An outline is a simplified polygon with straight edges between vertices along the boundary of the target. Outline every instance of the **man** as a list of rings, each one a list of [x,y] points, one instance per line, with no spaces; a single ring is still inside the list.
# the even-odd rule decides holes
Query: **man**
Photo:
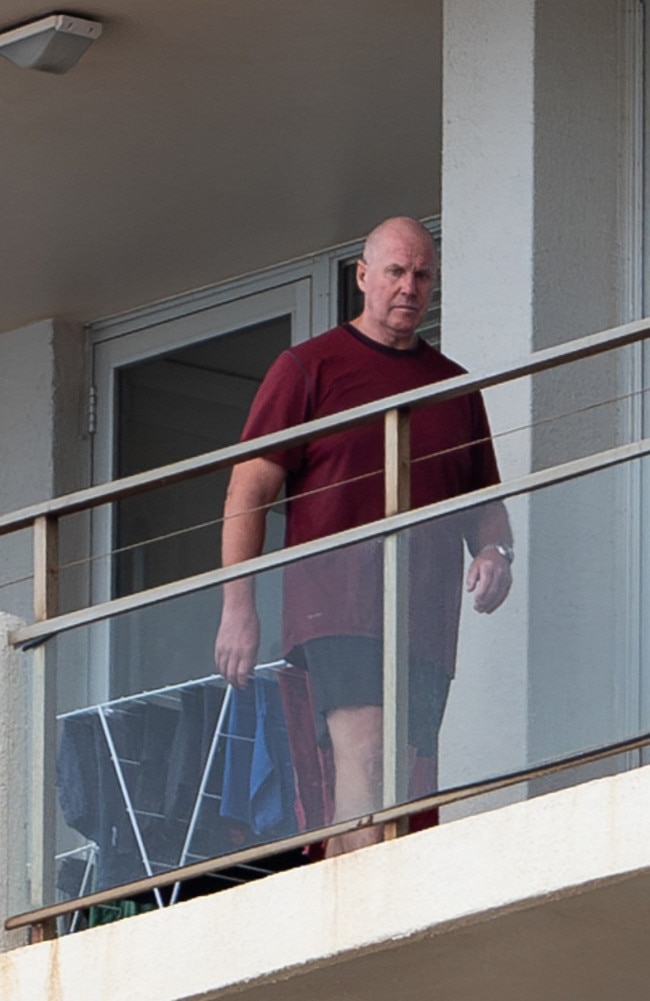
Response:
[[[356,277],[365,300],[359,318],[283,353],[270,370],[251,408],[243,438],[250,438],[460,374],[463,370],[420,339],[416,332],[427,311],[438,270],[436,250],[428,230],[412,218],[398,217],[385,220],[368,235]],[[285,654],[308,669],[320,735],[331,742],[335,768],[334,821],[362,815],[381,807],[382,712],[381,700],[381,561],[376,543],[360,545],[290,566],[285,571],[284,626]],[[452,521],[433,522],[413,533],[410,575],[410,673],[409,739],[414,755],[436,756],[437,735],[454,666],[464,538],[473,556],[465,581],[477,611],[490,614],[503,602],[510,588],[511,534],[505,509],[498,503]],[[224,513],[223,560],[225,566],[259,555],[263,546],[265,511],[285,484],[288,501],[286,544],[291,545],[383,517],[383,440],[380,422],[239,464],[233,471]],[[412,505],[416,507],[498,482],[498,472],[480,395],[473,394],[415,410],[411,425]],[[215,650],[217,667],[232,686],[245,687],[255,663],[260,634],[251,580],[228,583]],[[329,840],[325,855],[335,855],[382,839],[378,824]]]

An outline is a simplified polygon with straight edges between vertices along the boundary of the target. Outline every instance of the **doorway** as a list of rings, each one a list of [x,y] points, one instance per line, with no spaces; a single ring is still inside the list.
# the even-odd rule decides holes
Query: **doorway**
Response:
[[[94,351],[99,397],[104,396],[105,428],[112,431],[97,438],[95,479],[110,462],[111,477],[127,476],[232,444],[238,440],[251,402],[266,371],[280,352],[309,332],[304,281],[213,309],[202,320],[202,331],[196,336],[196,317],[146,330],[98,345]],[[95,594],[114,598],[216,568],[220,559],[221,514],[230,472],[224,469],[123,500],[99,516],[94,526],[96,561]],[[87,679],[90,703],[186,682],[213,673],[212,649],[219,613],[219,595],[211,589],[118,617],[96,633],[92,658],[92,678]],[[261,659],[279,656],[280,584],[269,573],[259,585],[264,588]],[[272,510],[267,523],[267,550],[282,545],[284,516]]]

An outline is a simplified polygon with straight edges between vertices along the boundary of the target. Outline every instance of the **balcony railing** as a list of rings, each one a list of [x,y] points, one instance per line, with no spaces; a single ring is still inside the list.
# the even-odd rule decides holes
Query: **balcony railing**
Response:
[[[650,439],[641,437],[539,469],[485,490],[409,511],[409,414],[419,406],[554,371],[639,342],[650,332],[648,322],[638,322],[538,353],[506,369],[455,379],[232,447],[53,500],[0,518],[0,536],[33,529],[34,621],[14,630],[10,643],[22,652],[31,678],[31,778],[21,793],[29,823],[30,897],[21,888],[7,928],[42,924],[69,914],[69,929],[89,907],[148,894],[154,907],[179,900],[186,882],[209,874],[215,888],[259,873],[267,857],[382,821],[393,835],[405,829],[404,819],[481,795],[519,786],[521,796],[535,791],[546,777],[609,759],[617,770],[637,763],[631,754],[650,743],[640,677],[621,697],[623,667],[616,655],[622,617],[628,628],[632,610],[621,601],[640,542],[629,538],[629,497],[642,512]],[[65,519],[259,455],[379,419],[385,425],[385,517],[379,521],[228,567],[70,609],[60,602],[59,523]],[[295,595],[305,580],[318,581],[340,614],[360,604],[383,665],[383,766],[364,809],[336,813],[332,798],[332,767],[327,740],[310,710],[305,670],[282,660],[277,632],[282,578],[291,578]],[[432,720],[443,711],[455,648],[434,658],[429,651],[457,643],[455,635],[440,639],[448,619],[449,575],[455,577],[468,525],[490,506],[506,503],[514,526],[525,526],[510,603],[522,613],[521,627],[505,636],[464,611],[461,620],[459,665],[487,652],[492,661],[492,704],[513,705],[512,672],[500,671],[500,661],[520,659],[521,692],[514,711],[519,721],[495,743],[488,741],[440,770]],[[248,690],[234,693],[215,672],[210,653],[225,583],[242,577],[254,578],[263,631],[261,663]],[[555,693],[537,681],[548,674],[573,679]],[[621,400],[605,398],[591,406],[620,417]],[[346,581],[365,579],[364,592],[346,593]],[[621,533],[635,552],[620,563]],[[536,525],[546,526],[543,541],[536,537]]]

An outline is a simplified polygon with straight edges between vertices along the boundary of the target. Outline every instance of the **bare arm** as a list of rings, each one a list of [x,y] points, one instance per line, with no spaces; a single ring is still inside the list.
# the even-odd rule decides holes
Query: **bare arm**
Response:
[[[285,471],[281,466],[264,458],[255,458],[234,467],[225,502],[222,541],[222,562],[225,567],[258,556],[263,550],[267,508],[277,497],[285,477]],[[245,687],[255,665],[259,641],[259,623],[255,606],[254,581],[249,577],[224,584],[224,597],[221,621],[215,644],[215,661],[217,668],[229,683],[237,687]]]

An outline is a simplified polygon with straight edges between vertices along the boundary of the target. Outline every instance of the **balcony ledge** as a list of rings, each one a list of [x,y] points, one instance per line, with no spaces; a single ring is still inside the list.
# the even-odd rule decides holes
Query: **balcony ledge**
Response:
[[[420,997],[440,1001],[526,999],[530,1001],[610,1001],[614,996],[647,1001],[650,969],[647,929],[650,924],[650,766],[445,824],[441,827],[204,898],[0,956],[0,998],[7,1001],[85,1001],[89,997],[140,1001],[206,1001],[235,994],[246,1001],[291,1001],[295,998],[323,1001],[334,996],[354,1001]]]

